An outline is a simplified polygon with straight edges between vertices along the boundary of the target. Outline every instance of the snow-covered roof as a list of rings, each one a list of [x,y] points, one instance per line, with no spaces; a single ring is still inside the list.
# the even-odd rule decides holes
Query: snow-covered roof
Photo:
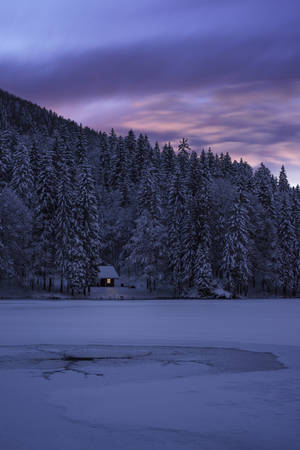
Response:
[[[116,271],[114,267],[112,266],[99,266],[99,277],[102,278],[119,278],[119,276]]]

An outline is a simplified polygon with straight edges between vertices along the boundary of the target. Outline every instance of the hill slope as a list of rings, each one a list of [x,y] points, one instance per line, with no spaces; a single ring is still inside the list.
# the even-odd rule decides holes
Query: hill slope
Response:
[[[229,154],[215,155],[210,149],[199,154],[190,150],[187,139],[181,140],[176,153],[169,143],[161,151],[158,145],[152,146],[147,137],[141,134],[137,137],[131,130],[126,137],[116,136],[113,129],[109,135],[84,128],[45,109],[0,90],[0,279],[14,278],[26,285],[40,285],[51,290],[53,277],[61,277],[61,290],[84,291],[96,282],[99,260],[113,264],[122,272],[145,279],[149,291],[156,290],[158,283],[171,283],[177,296],[192,295],[209,296],[216,284],[222,285],[235,296],[247,295],[250,284],[268,292],[295,295],[299,292],[300,191],[289,186],[284,167],[277,181],[263,164],[255,171],[244,161],[232,161]]]

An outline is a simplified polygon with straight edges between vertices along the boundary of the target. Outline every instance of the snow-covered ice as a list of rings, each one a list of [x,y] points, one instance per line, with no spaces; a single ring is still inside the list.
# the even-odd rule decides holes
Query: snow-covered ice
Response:
[[[180,301],[26,301],[0,301],[0,384],[1,392],[0,415],[0,449],[45,450],[120,450],[176,449],[240,450],[247,449],[298,450],[300,446],[300,302],[296,300]]]

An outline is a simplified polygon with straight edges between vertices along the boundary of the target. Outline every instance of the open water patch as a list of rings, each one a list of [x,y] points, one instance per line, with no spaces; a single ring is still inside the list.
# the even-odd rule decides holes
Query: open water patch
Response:
[[[0,370],[7,369],[29,369],[39,373],[46,379],[51,379],[52,375],[74,372],[89,376],[115,376],[116,372],[126,372],[130,379],[133,373],[141,378],[151,379],[151,374],[164,378],[207,374],[230,373],[279,370],[285,367],[274,353],[243,350],[234,348],[202,347],[156,346],[133,346],[65,345],[37,345],[33,346],[0,347]]]

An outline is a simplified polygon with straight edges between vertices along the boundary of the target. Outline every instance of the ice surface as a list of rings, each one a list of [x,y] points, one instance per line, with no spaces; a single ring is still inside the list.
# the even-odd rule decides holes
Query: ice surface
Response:
[[[298,450],[300,439],[299,423],[300,417],[300,302],[296,300],[246,300],[240,301],[135,301],[109,302],[77,301],[68,302],[0,301],[0,449],[45,450],[64,449],[81,450],[208,449],[216,450],[253,449]]]

